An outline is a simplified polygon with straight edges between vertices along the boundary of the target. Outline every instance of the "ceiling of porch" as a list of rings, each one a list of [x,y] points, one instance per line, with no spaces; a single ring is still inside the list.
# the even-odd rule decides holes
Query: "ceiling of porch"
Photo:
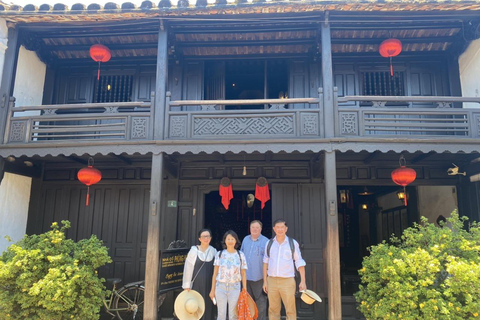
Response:
[[[122,63],[156,59],[157,51],[158,30],[162,26],[168,29],[169,54],[172,59],[200,59],[276,57],[299,57],[304,56],[315,57],[321,55],[321,42],[320,27],[324,20],[329,19],[331,26],[332,50],[334,56],[366,56],[379,57],[378,50],[381,41],[392,37],[400,39],[403,44],[402,57],[417,55],[440,55],[453,50],[461,51],[469,41],[480,36],[479,18],[469,16],[455,15],[448,16],[426,15],[415,17],[397,14],[386,17],[376,13],[350,13],[335,12],[330,14],[328,18],[318,13],[287,14],[255,17],[249,16],[236,16],[234,20],[214,15],[204,18],[187,17],[172,19],[167,19],[163,22],[155,18],[107,22],[73,21],[57,23],[20,23],[19,26],[23,33],[22,41],[28,49],[38,51],[42,59],[50,64],[81,64],[91,61],[89,54],[89,46],[98,43],[106,45],[111,49],[112,61]]]

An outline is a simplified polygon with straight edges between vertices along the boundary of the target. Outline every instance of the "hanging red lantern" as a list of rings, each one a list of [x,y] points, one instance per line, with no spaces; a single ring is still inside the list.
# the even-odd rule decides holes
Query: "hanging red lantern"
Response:
[[[82,168],[77,174],[77,176],[78,180],[87,186],[86,206],[90,205],[89,204],[89,187],[97,183],[102,179],[102,175],[100,171],[97,169],[93,167],[93,158],[90,157],[88,162],[88,166],[86,168]]]
[[[398,56],[401,53],[402,49],[402,44],[400,40],[394,38],[390,38],[390,39],[385,40],[380,44],[379,48],[379,52],[382,57],[389,58],[390,60],[390,71],[392,78],[394,74],[393,72],[392,57]]]
[[[405,196],[404,199],[405,206],[407,206],[406,188],[405,187],[414,181],[415,181],[416,177],[416,172],[414,169],[408,168],[406,167],[406,163],[405,159],[402,154],[399,161],[401,167],[396,169],[391,173],[391,177],[394,183],[396,183],[396,184],[404,187]]]
[[[103,45],[99,44],[95,44],[90,47],[90,55],[93,60],[98,63],[97,81],[99,80],[100,74],[100,63],[103,62],[108,62],[111,58],[111,53],[109,48]]]

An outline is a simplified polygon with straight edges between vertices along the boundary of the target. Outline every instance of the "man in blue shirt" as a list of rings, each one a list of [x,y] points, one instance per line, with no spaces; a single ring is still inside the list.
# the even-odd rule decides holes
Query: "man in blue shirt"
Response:
[[[266,320],[266,306],[267,298],[263,291],[263,260],[265,248],[268,241],[266,237],[261,234],[262,228],[262,222],[258,220],[253,220],[250,224],[250,234],[244,238],[242,242],[241,251],[245,254],[248,265],[247,274],[247,291],[255,301],[258,309],[258,320]]]

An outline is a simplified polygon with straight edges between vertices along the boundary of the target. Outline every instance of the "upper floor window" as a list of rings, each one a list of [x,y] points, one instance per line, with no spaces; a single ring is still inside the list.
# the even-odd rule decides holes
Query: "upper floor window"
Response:
[[[121,102],[128,102],[132,100],[133,75],[105,75],[100,77],[100,79],[96,81],[94,89],[93,102],[96,103]]]
[[[405,86],[404,81],[405,76],[403,71],[398,72],[394,72],[394,76],[392,77],[389,71],[374,71],[372,72],[361,72],[362,82],[362,95],[373,96],[405,96]]]

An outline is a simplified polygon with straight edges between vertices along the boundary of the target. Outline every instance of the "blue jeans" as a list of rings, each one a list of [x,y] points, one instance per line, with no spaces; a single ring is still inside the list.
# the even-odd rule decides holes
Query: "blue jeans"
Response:
[[[240,293],[241,289],[241,285],[240,282],[234,283],[223,283],[217,282],[216,285],[215,296],[217,301],[218,315],[217,320],[226,320],[227,310],[228,306],[228,310],[229,320],[237,320],[238,318],[235,311]]]

